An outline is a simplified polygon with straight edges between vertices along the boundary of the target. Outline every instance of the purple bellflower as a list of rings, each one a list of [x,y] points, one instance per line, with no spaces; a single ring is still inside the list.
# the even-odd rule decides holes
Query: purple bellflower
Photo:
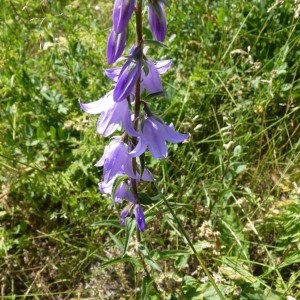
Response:
[[[127,27],[129,21],[134,10],[134,8],[135,0],[115,0],[113,12],[113,27],[115,32],[118,33],[124,32],[124,31]]]
[[[103,170],[104,180],[106,182],[110,181],[113,177],[122,171],[125,174],[132,178],[136,178],[136,175],[133,170],[131,157],[129,156],[126,145],[121,139],[120,137],[116,137],[111,140],[110,144],[105,147],[103,156],[101,158],[96,164],[97,167],[103,166]]]
[[[153,179],[152,175],[146,168],[143,170],[143,174],[140,175],[140,167],[137,163],[138,173],[135,173],[132,166],[132,159],[128,152],[126,145],[121,139],[120,137],[116,137],[111,140],[110,144],[105,147],[103,156],[101,158],[96,164],[95,166],[103,166],[104,181],[108,182],[113,179],[116,175],[120,174],[124,175],[124,174],[139,181],[141,179],[145,181],[152,181]]]
[[[161,42],[164,42],[166,34],[167,29],[166,18],[164,7],[160,0],[151,0],[153,1],[149,1],[148,10],[148,15],[150,28],[155,39]]]
[[[121,33],[117,33],[112,29],[109,36],[106,50],[107,60],[109,64],[113,64],[122,54],[125,48],[126,44],[126,35],[127,31],[126,29],[122,32]]]
[[[135,148],[129,154],[135,157],[142,155],[146,151],[147,147],[154,158],[160,158],[167,157],[167,148],[166,141],[174,143],[178,143],[182,142],[188,138],[190,134],[182,134],[175,131],[173,124],[167,125],[159,118],[151,114],[144,122],[141,126],[141,134],[138,138],[138,143]]]
[[[142,208],[133,192],[131,190],[131,184],[130,180],[128,180],[123,182],[117,187],[114,196],[113,194],[113,199],[115,202],[122,203],[125,198],[129,203],[122,211],[120,215],[120,224],[124,227],[126,218],[130,216],[133,210],[138,227],[141,232],[143,232],[146,226],[145,221],[145,217]],[[99,189],[101,193],[112,194],[112,189],[116,176],[108,182],[103,181],[99,183]]]
[[[85,103],[79,102],[82,109],[86,112],[90,114],[101,114],[98,120],[97,127],[97,132],[105,137],[111,135],[119,126],[120,123],[129,135],[134,136],[138,135],[134,129],[131,120],[131,113],[129,109],[128,104],[126,100],[118,102],[113,101],[113,90],[107,94],[98,100],[90,103]]]

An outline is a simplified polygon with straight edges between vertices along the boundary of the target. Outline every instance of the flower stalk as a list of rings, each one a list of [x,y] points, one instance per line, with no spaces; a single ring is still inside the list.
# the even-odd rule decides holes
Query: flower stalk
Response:
[[[125,64],[104,71],[106,75],[116,83],[114,89],[98,100],[91,103],[84,103],[80,101],[81,108],[87,113],[100,115],[97,125],[97,132],[107,137],[120,130],[120,124],[125,132],[112,138],[108,146],[106,146],[102,157],[95,166],[103,168],[103,181],[99,183],[99,189],[101,193],[108,194],[112,197],[113,201],[120,203],[127,202],[120,216],[120,225],[126,225],[125,219],[134,215],[138,230],[138,239],[140,235],[146,228],[144,209],[145,207],[139,198],[139,185],[141,181],[154,181],[153,177],[145,165],[145,153],[149,152],[155,159],[166,158],[168,153],[167,142],[180,143],[187,139],[189,135],[176,132],[172,124],[168,125],[158,116],[151,112],[149,102],[141,98],[145,93],[147,99],[153,99],[153,96],[164,95],[163,87],[160,76],[168,70],[171,65],[171,60],[160,61],[147,57],[144,50],[143,29],[143,8],[145,4],[143,0],[115,0],[112,18],[112,27],[108,39],[106,53],[108,64],[119,64],[120,58],[128,45],[127,35],[128,29],[131,25],[131,17],[135,14],[136,43],[129,48],[129,55],[125,56]],[[166,16],[164,8],[167,2],[166,0],[147,0],[149,25],[153,36],[156,41],[163,42],[166,35]],[[141,166],[139,163],[140,156]]]

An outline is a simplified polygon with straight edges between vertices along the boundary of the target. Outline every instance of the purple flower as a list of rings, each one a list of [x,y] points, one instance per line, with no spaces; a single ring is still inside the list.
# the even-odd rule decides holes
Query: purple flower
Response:
[[[123,199],[125,199],[130,202],[135,202],[136,198],[130,188],[131,188],[126,181],[124,181],[117,187],[114,195],[112,195],[112,194],[113,186],[114,183],[116,178],[123,174],[117,174],[117,175],[107,182],[103,181],[98,184],[100,192],[104,194],[109,194],[113,196],[113,201],[115,202],[122,203]]]
[[[163,91],[161,80],[159,75],[165,73],[170,67],[172,63],[172,60],[165,60],[154,62],[150,60],[146,60],[144,68],[142,68],[141,77],[141,93],[145,89],[151,94],[161,92]],[[118,68],[113,68],[105,70],[105,74],[113,81],[118,82],[122,68],[123,67],[116,67]],[[134,83],[132,85],[130,93],[134,93]]]
[[[124,31],[127,27],[129,21],[134,10],[134,5],[135,1],[133,0],[115,0],[113,12],[113,26],[114,30],[116,33],[120,33]]]
[[[106,54],[108,63],[111,64],[115,62],[122,54],[125,48],[126,44],[126,34],[127,30],[126,29],[122,32],[121,33],[117,33],[112,29],[110,33],[107,45]]]
[[[135,206],[134,204],[134,213],[137,224],[138,227],[141,232],[144,232],[146,228],[146,225],[144,213],[142,208],[141,205],[136,204]]]
[[[139,230],[142,232],[145,230],[146,226],[144,214],[142,208],[133,192],[131,190],[131,181],[127,180],[122,182],[116,189],[115,194],[111,196],[113,196],[113,200],[116,202],[122,203],[123,199],[126,199],[129,203],[122,211],[120,215],[120,224],[124,227],[126,218],[130,216],[133,210]],[[114,182],[117,176],[123,174],[118,174],[108,182],[103,181],[99,183],[99,188],[101,193],[112,194],[112,190]]]
[[[120,71],[114,91],[114,100],[117,102],[129,96],[133,90],[135,85],[139,78],[141,74],[142,62],[143,55],[141,46],[136,46],[131,49],[129,58]]]
[[[103,166],[104,181],[108,182],[117,175],[124,174],[139,181],[141,179],[145,181],[152,181],[153,179],[152,174],[145,168],[140,176],[141,170],[139,163],[137,166],[137,173],[135,174],[133,170],[132,163],[132,158],[129,154],[125,142],[121,141],[120,137],[116,137],[111,140],[110,144],[105,147],[104,153],[100,160],[96,164],[97,167]]]
[[[144,232],[146,228],[146,225],[144,213],[142,208],[141,205],[137,204],[129,204],[123,209],[120,215],[120,223],[123,227],[125,224],[126,218],[130,216],[133,208],[133,212],[135,216],[136,222],[138,227],[141,232]]]
[[[97,162],[96,166],[103,166],[103,170],[104,180],[106,182],[110,181],[111,179],[119,173],[125,174],[132,178],[136,178],[135,174],[132,167],[132,160],[128,153],[125,143],[121,139],[116,137],[111,141],[109,145],[105,147],[104,153],[100,160]]]
[[[155,0],[151,2],[149,2],[148,11],[148,15],[150,27],[153,35],[155,39],[161,42],[163,42],[165,39],[167,28],[165,11],[164,10],[164,6],[159,0]]]
[[[113,133],[118,127],[120,123],[129,135],[134,136],[138,135],[134,129],[131,120],[131,113],[129,109],[127,101],[114,102],[113,97],[113,90],[98,100],[90,103],[85,104],[81,102],[79,102],[82,109],[86,112],[90,114],[101,114],[98,120],[97,127],[97,132],[101,134],[106,137]]]
[[[139,156],[145,152],[148,146],[148,148],[151,154],[154,158],[158,158],[167,157],[167,148],[166,141],[174,143],[178,143],[182,142],[189,137],[189,134],[182,134],[175,131],[173,125],[167,126],[162,120],[157,117],[152,115],[146,119],[142,125],[141,134],[138,138],[138,143],[136,147],[129,154],[135,157]]]
[[[140,77],[142,64],[142,60],[140,60],[134,61],[133,59],[129,59],[124,65],[121,70],[118,79],[117,83],[115,87],[113,95],[116,102],[121,101],[126,98],[131,94],[138,79]]]

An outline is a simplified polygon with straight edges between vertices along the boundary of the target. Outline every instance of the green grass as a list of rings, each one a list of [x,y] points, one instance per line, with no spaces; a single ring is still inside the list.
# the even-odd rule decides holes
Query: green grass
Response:
[[[298,299],[300,295],[300,113],[299,50],[300,21],[294,17],[296,6],[292,0],[275,5],[275,1],[170,1],[171,7],[167,9],[168,23],[167,49],[150,49],[151,55],[156,58],[173,58],[173,68],[162,77],[168,99],[157,98],[149,105],[168,122],[173,122],[178,131],[191,133],[190,140],[180,145],[170,145],[168,160],[156,161],[146,156],[149,167],[156,177],[156,183],[143,186],[143,192],[156,199],[145,206],[147,227],[140,244],[136,239],[133,221],[124,228],[119,226],[118,215],[121,209],[98,192],[97,184],[101,179],[101,170],[94,167],[108,140],[95,134],[96,117],[84,114],[78,107],[79,97],[87,102],[97,99],[111,88],[111,83],[102,73],[107,66],[105,56],[106,42],[109,31],[112,1],[25,1],[7,0],[0,8],[0,232],[0,291],[2,299],[168,299],[219,299],[212,282],[218,286],[225,299]],[[207,278],[206,267],[212,278]]]

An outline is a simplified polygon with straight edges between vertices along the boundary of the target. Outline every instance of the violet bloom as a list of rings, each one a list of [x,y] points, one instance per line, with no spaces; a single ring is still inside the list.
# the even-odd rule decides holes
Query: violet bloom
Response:
[[[165,60],[154,62],[150,60],[147,60],[143,62],[147,67],[142,68],[141,77],[141,93],[145,89],[151,94],[158,93],[163,91],[160,75],[166,72],[170,67],[172,63],[172,60]],[[105,70],[105,74],[112,80],[117,82],[121,72],[122,67],[113,68]],[[130,93],[134,93],[134,84],[130,92]],[[147,68],[146,73],[145,68]]]
[[[126,29],[122,32],[121,33],[117,33],[112,29],[109,36],[106,52],[107,58],[108,63],[111,64],[115,62],[122,54],[125,48],[126,44],[126,34],[127,30]]]
[[[110,144],[105,147],[104,153],[100,160],[97,162],[96,166],[103,166],[103,170],[104,180],[106,182],[110,181],[112,178],[122,171],[125,174],[132,178],[137,178],[133,170],[132,163],[132,159],[128,153],[127,148],[124,142],[119,138],[113,138]]]
[[[123,227],[125,224],[126,218],[130,216],[133,210],[133,214],[134,213],[138,228],[142,232],[146,229],[145,217],[142,208],[138,201],[136,197],[133,193],[131,189],[131,182],[132,181],[128,180],[123,182],[117,187],[114,195],[112,195],[114,201],[117,202],[122,203],[125,198],[129,203],[122,211],[120,215],[120,223]],[[113,185],[117,175],[108,182],[103,181],[99,183],[99,188],[101,193],[112,194]],[[118,174],[121,175],[123,174]]]
[[[148,9],[148,16],[149,20],[150,28],[155,39],[161,42],[163,42],[165,39],[167,29],[166,18],[164,7],[164,5],[158,0],[154,0],[149,2]]]
[[[115,102],[113,99],[113,90],[107,94],[96,101],[89,103],[85,103],[79,102],[82,109],[86,112],[90,114],[101,114],[98,120],[97,127],[97,132],[101,134],[106,137],[113,133],[118,127],[120,123],[129,135],[134,136],[138,135],[134,129],[131,120],[131,113],[129,109],[128,104],[126,100],[119,102]]]
[[[112,179],[107,182],[103,181],[98,184],[100,192],[104,194],[108,194],[112,196],[114,202],[122,203],[124,199],[125,199],[130,202],[135,202],[136,198],[131,190],[131,185],[129,184],[128,186],[128,182],[124,181],[117,187],[114,195],[112,195],[113,185],[118,175],[122,175],[123,174],[119,174],[115,176]]]
[[[157,117],[152,115],[146,119],[142,125],[141,134],[138,138],[138,143],[136,147],[129,154],[135,157],[142,155],[146,151],[147,147],[154,158],[158,158],[167,157],[167,148],[166,141],[174,143],[178,143],[182,142],[189,137],[189,134],[182,134],[175,131],[173,124],[167,126],[162,120]]]
[[[146,228],[146,225],[144,213],[142,208],[141,205],[137,204],[128,204],[122,211],[120,215],[120,223],[123,227],[125,224],[127,216],[128,218],[131,214],[133,209],[133,212],[135,216],[136,222],[138,227],[141,232],[144,232]]]
[[[113,26],[114,30],[116,33],[120,33],[124,31],[127,27],[129,21],[134,10],[134,8],[135,0],[115,0],[113,11]]]

